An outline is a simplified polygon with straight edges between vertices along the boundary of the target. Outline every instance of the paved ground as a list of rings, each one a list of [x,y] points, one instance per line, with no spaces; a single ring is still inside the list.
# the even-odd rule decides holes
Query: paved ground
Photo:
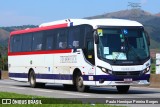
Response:
[[[127,98],[125,99],[132,98],[160,98],[160,88],[139,87],[131,87],[129,92],[126,94],[118,94],[116,88],[117,87],[95,87],[91,87],[90,91],[89,91],[86,93],[82,93],[71,90],[65,90],[62,85],[47,84],[45,88],[31,88],[29,87],[29,83],[26,83],[9,80],[0,80],[0,91],[7,92],[13,92],[22,94],[33,95],[43,96],[47,97],[60,98],[106,98],[104,99],[111,98]],[[133,105],[130,104],[125,106],[133,106],[131,107],[138,106],[152,107],[156,107],[160,106],[160,105],[146,105],[148,104],[142,105]]]

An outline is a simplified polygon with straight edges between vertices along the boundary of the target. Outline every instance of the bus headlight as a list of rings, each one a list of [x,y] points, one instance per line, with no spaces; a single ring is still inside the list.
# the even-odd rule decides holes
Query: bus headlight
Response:
[[[103,72],[108,74],[112,74],[112,71],[107,69],[103,67],[98,66],[102,71]]]
[[[150,70],[150,66],[148,67],[145,69],[144,69],[143,73],[145,74],[149,72]]]
[[[109,71],[105,68],[101,68],[101,70],[105,73],[107,73]]]

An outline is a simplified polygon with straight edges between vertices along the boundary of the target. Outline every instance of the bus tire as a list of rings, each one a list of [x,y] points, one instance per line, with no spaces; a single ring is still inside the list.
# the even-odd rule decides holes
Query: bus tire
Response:
[[[130,87],[129,85],[127,86],[116,86],[118,93],[127,93]]]
[[[78,73],[76,76],[76,85],[75,83],[77,91],[81,92],[88,91],[89,90],[89,86],[85,86],[83,83],[83,78],[81,74],[82,73]]]
[[[29,81],[30,85],[32,88],[36,88],[36,79],[34,71],[32,70],[29,74]]]
[[[45,87],[45,83],[36,83],[36,76],[33,70],[29,73],[29,82],[31,87],[34,88],[40,88]]]

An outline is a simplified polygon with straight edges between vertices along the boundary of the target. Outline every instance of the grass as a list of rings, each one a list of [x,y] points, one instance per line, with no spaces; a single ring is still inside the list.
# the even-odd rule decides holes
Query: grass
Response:
[[[0,98],[46,98],[44,97],[38,96],[26,95],[14,93],[6,92],[0,92]]]
[[[153,62],[151,65],[151,74],[155,74],[156,70],[155,64]]]
[[[156,59],[153,59],[152,57],[151,62],[151,74],[155,74],[156,72]]]
[[[4,105],[0,104],[0,107],[116,107],[118,106],[109,105],[105,104],[80,104],[83,102],[70,100],[63,99],[59,99],[51,98],[52,103],[55,103],[53,104],[27,104],[29,105],[25,104],[21,105],[20,104]],[[34,99],[32,98],[37,99],[42,99],[43,102],[43,99],[45,99],[46,101],[47,97],[46,100],[45,98],[46,97],[38,96],[26,95],[13,93],[5,92],[0,92],[0,99],[5,98],[13,98],[11,99],[15,98],[30,99]],[[119,105],[118,107],[121,107]],[[50,100],[49,97],[48,99]],[[58,101],[58,105],[57,103]]]

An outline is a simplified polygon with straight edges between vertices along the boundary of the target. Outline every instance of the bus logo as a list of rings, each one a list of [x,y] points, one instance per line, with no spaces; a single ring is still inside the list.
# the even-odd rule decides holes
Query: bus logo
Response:
[[[11,104],[11,99],[2,99],[2,104]]]

